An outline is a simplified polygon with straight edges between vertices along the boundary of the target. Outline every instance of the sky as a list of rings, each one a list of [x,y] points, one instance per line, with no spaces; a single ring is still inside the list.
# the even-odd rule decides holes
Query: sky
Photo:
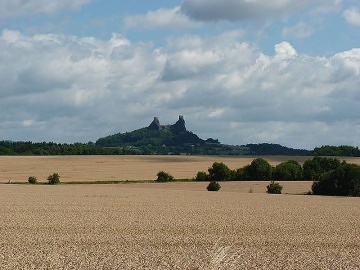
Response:
[[[0,0],[0,140],[67,143],[96,141],[100,137],[145,127],[157,116],[162,124],[173,124],[183,114],[187,129],[204,139],[214,138],[225,144],[241,145],[249,143],[275,143],[294,148],[310,149],[323,145],[360,145],[360,1],[356,0],[158,0],[51,0]]]

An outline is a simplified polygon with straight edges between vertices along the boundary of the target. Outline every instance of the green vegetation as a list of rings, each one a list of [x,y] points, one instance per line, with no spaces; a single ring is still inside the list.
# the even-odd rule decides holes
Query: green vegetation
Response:
[[[303,178],[306,180],[311,180],[315,181],[319,180],[320,176],[325,173],[335,169],[340,166],[340,160],[333,158],[319,157],[315,157],[311,160],[308,160],[304,162],[303,167]]]
[[[54,155],[109,155],[132,154],[138,154],[134,149],[116,148],[108,148],[97,146],[90,142],[86,144],[81,143],[69,144],[61,144],[50,142],[35,143],[31,142],[18,142],[0,141],[0,155],[24,155],[22,156],[31,155],[41,156]]]
[[[251,180],[265,180],[272,179],[272,173],[273,169],[269,162],[262,158],[257,158],[252,161],[250,165],[245,167],[246,173],[248,175],[248,179]]]
[[[317,147],[314,149],[313,154],[315,156],[347,156],[360,157],[360,151],[358,147],[348,146],[345,145],[341,146],[334,146],[324,145],[326,146]]]
[[[37,184],[37,178],[34,176],[30,176],[28,179],[28,183],[33,184]]]
[[[276,183],[273,181],[271,181],[269,185],[267,187],[267,193],[272,194],[281,194],[282,192],[283,187],[278,183]]]
[[[209,191],[216,191],[220,190],[221,186],[220,184],[215,181],[211,181],[207,187],[206,189]]]
[[[283,162],[277,165],[274,170],[273,178],[276,180],[302,180],[303,178],[302,166],[296,161],[292,160],[288,160],[290,161]]]
[[[344,162],[335,169],[325,173],[321,175],[319,181],[315,181],[312,186],[312,190],[313,194],[318,195],[346,196],[360,196],[360,166],[355,164],[348,164]]]
[[[175,181],[174,177],[168,173],[163,171],[161,171],[157,173],[157,179],[154,181],[159,182],[170,182]]]
[[[58,173],[53,173],[53,174],[48,176],[47,181],[48,179],[48,184],[52,185],[59,184],[60,184],[60,177]]]
[[[209,181],[209,175],[205,172],[201,171],[199,172],[198,172],[194,179],[194,181]]]
[[[209,179],[212,181],[226,181],[231,180],[232,172],[228,167],[228,166],[221,162],[214,162],[212,166],[208,169],[209,175]]]

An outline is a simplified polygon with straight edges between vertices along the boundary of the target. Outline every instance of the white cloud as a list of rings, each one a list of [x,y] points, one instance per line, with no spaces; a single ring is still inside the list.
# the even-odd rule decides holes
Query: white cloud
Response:
[[[291,27],[285,27],[282,32],[282,36],[285,37],[294,37],[300,39],[306,38],[311,36],[314,34],[315,30],[312,26],[302,22],[299,23]]]
[[[158,116],[163,124],[175,122],[179,114],[184,114],[188,129],[205,138],[212,137],[226,143],[274,142],[289,146],[309,148],[322,144],[358,144],[360,125],[357,117],[360,113],[360,96],[357,89],[360,84],[360,48],[339,53],[329,57],[317,57],[301,54],[288,42],[276,43],[273,54],[266,54],[257,47],[241,40],[241,35],[221,35],[213,37],[186,36],[170,40],[167,46],[156,48],[144,43],[133,43],[117,33],[108,40],[101,40],[91,37],[52,35],[25,35],[18,31],[4,30],[0,36],[1,57],[0,68],[0,112],[3,120],[0,124],[2,139],[46,141],[87,141],[118,132],[123,132],[146,126],[151,122],[153,116]]]
[[[300,1],[296,0],[275,0],[271,1],[265,0],[225,0],[221,1],[215,0],[185,0],[181,7],[182,12],[195,20],[206,21],[217,21],[221,20],[234,21],[249,19],[260,19],[277,18],[280,16],[286,16],[293,12],[300,11],[300,10],[314,6],[333,6],[339,4],[339,1],[335,0],[304,0]]]
[[[128,16],[125,20],[125,29],[134,28],[155,28],[164,27],[168,28],[181,27],[194,27],[200,24],[192,21],[186,16],[180,12],[180,7],[176,7],[172,9],[166,9],[162,8],[155,11],[150,11],[143,15],[138,15]]]
[[[356,26],[360,26],[360,10],[354,7],[352,8],[346,9],[343,13],[343,15],[346,21],[350,24]]]
[[[13,17],[27,15],[37,14],[41,13],[52,14],[57,12],[61,10],[71,10],[78,9],[82,6],[92,1],[93,0],[50,0],[52,1],[44,0],[33,0],[29,1],[19,0],[0,0],[0,17],[6,18],[7,17]]]

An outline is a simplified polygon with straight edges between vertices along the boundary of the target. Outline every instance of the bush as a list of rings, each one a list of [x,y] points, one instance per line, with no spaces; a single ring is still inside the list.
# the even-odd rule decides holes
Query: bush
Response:
[[[271,181],[269,185],[267,187],[267,193],[272,194],[281,194],[282,192],[283,187],[278,183],[276,183],[273,181]]]
[[[209,181],[209,175],[205,172],[199,171],[194,179],[196,181]]]
[[[37,182],[37,178],[35,176],[31,176],[28,178],[28,182],[31,184],[36,184]]]
[[[214,162],[212,166],[208,169],[210,181],[226,181],[231,180],[232,172],[228,167],[228,166],[221,162]]]
[[[207,187],[207,190],[210,191],[216,191],[220,190],[221,186],[220,184],[215,181],[211,181]]]
[[[312,193],[316,195],[321,195],[344,196],[360,196],[360,166],[355,164],[348,164],[344,162],[339,167],[332,171],[325,173],[320,177],[319,181],[314,181],[312,188]]]
[[[164,172],[165,171],[162,171],[158,172],[156,181],[159,182],[170,182],[175,180],[173,176],[168,173]]]
[[[48,176],[47,180],[49,181],[48,184],[52,185],[59,184],[60,182],[60,177],[58,173],[53,173],[53,174]]]

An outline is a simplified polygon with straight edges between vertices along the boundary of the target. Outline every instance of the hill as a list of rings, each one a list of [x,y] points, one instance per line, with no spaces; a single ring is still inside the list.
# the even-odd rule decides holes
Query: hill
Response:
[[[288,148],[277,144],[250,144],[238,146],[221,144],[217,139],[210,138],[205,140],[200,138],[199,136],[186,129],[184,117],[180,115],[176,123],[172,125],[161,125],[158,117],[155,117],[148,127],[144,127],[131,132],[119,133],[101,138],[96,141],[96,146],[105,147],[119,147],[128,150],[136,151],[140,154],[179,154],[184,153],[188,154],[211,155],[311,155],[311,151]]]

